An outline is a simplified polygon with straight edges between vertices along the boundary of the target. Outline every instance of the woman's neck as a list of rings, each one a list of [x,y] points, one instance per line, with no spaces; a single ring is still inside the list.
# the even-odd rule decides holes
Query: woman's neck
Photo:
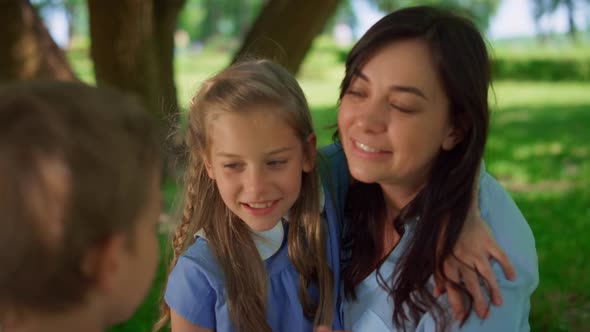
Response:
[[[387,221],[392,221],[398,217],[402,209],[406,206],[413,200],[423,187],[423,185],[417,186],[406,186],[406,187],[397,185],[381,184],[382,189],[386,206],[386,215],[385,217]],[[382,257],[387,257],[400,241],[401,237],[392,222],[385,222],[384,227],[385,227],[382,240],[383,242],[383,250]]]
[[[410,187],[406,187],[384,184],[380,184],[383,192],[387,210],[387,218],[392,217],[394,218],[398,216],[401,210],[413,200],[423,187],[423,185]]]

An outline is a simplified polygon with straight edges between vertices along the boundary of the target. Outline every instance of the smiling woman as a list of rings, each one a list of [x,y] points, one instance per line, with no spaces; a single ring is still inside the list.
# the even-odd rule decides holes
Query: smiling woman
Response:
[[[509,195],[480,165],[487,137],[489,120],[488,93],[490,82],[490,65],[484,40],[472,22],[448,12],[430,7],[413,7],[389,14],[374,25],[351,50],[346,62],[346,75],[342,83],[338,119],[338,143],[329,148],[333,160],[344,153],[352,180],[347,195],[345,213],[347,218],[343,275],[346,298],[344,309],[345,327],[354,331],[528,331],[529,297],[538,284],[537,256],[531,230]],[[444,261],[457,255],[452,249],[459,243],[461,232],[471,223],[466,221],[474,190],[479,182],[480,213],[491,229],[495,239],[516,267],[516,280],[505,279],[498,264],[492,262],[494,273],[504,300],[487,299],[476,291],[482,281],[444,269]],[[433,295],[434,277],[447,280],[450,295],[437,298]],[[460,292],[458,303],[467,298],[467,310],[450,320],[451,305],[458,300],[453,292]],[[486,274],[492,270],[468,260],[464,264],[478,273]],[[487,318],[481,321],[470,312],[472,303],[480,316]],[[335,182],[345,184],[350,179],[340,176]],[[499,306],[486,307],[485,303],[490,300]]]

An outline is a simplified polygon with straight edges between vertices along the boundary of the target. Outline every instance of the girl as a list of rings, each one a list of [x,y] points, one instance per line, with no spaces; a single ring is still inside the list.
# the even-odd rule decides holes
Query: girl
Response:
[[[159,135],[156,123],[142,107],[121,93],[103,88],[93,88],[77,83],[26,83],[9,84],[0,89],[0,203],[0,307],[0,330],[7,332],[25,331],[29,332],[78,331],[98,332],[129,318],[143,299],[154,277],[158,259],[157,225],[160,210],[159,149]]]
[[[337,266],[339,250],[337,219],[331,226],[320,222],[320,196],[319,179],[315,171],[316,141],[309,110],[303,93],[296,81],[285,69],[268,60],[238,63],[207,80],[193,99],[189,112],[187,143],[190,153],[186,181],[187,185],[184,212],[173,241],[175,254],[165,294],[164,315],[156,329],[170,318],[172,331],[310,331],[317,324],[340,327],[338,315],[334,315],[335,306],[334,278],[330,266]]]

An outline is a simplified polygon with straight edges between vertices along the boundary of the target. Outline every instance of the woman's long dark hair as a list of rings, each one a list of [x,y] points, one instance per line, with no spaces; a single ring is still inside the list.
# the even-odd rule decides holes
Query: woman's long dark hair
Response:
[[[346,213],[350,223],[350,230],[345,236],[344,246],[353,248],[350,260],[344,263],[344,276],[345,290],[348,297],[355,299],[354,288],[377,267],[380,285],[388,292],[394,303],[392,318],[396,325],[405,330],[409,322],[416,323],[425,312],[432,312],[438,331],[445,330],[450,324],[448,310],[437,303],[427,286],[428,279],[435,273],[449,280],[443,270],[443,262],[452,255],[452,251],[465,221],[472,198],[473,186],[484,150],[488,131],[489,114],[488,103],[488,91],[491,79],[490,68],[486,44],[477,28],[470,20],[445,10],[429,7],[414,7],[397,11],[384,17],[367,31],[350,52],[346,61],[346,74],[341,85],[340,99],[347,90],[355,74],[365,65],[369,58],[385,46],[400,40],[416,39],[424,42],[429,48],[436,68],[449,101],[449,112],[454,125],[462,130],[463,138],[452,150],[440,152],[436,159],[428,182],[416,197],[404,208],[395,220],[386,220],[386,206],[380,185],[355,182],[349,190]],[[379,270],[383,257],[383,233],[386,223],[393,223],[396,230],[403,236],[403,225],[416,220],[409,244],[396,268],[393,276],[381,276]],[[472,298],[461,284],[451,283],[468,298],[469,313],[472,306]]]

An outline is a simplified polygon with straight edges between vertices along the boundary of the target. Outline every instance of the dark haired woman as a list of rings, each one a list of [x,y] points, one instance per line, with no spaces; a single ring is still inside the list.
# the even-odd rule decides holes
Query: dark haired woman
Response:
[[[446,11],[428,7],[414,7],[395,12],[378,21],[355,45],[346,60],[346,75],[341,86],[337,142],[323,151],[332,169],[336,185],[346,191],[343,278],[346,298],[343,313],[347,330],[359,331],[528,331],[529,298],[538,283],[538,267],[533,235],[526,221],[506,191],[480,166],[484,151],[489,123],[488,90],[490,86],[490,65],[485,43],[479,31],[469,20]],[[475,183],[479,185],[478,197],[481,215],[489,226],[495,240],[514,265],[517,277],[512,281],[505,278],[498,262],[492,261],[493,272],[481,271],[482,267],[474,262],[464,262],[476,272],[495,276],[500,290],[503,297],[502,305],[485,307],[484,321],[472,313],[473,304],[487,303],[491,300],[472,290],[479,287],[478,280],[454,275],[443,267],[451,257],[467,218]],[[433,296],[434,277],[446,281],[449,292],[463,297]],[[466,310],[454,320],[451,315],[451,301],[463,301]]]

